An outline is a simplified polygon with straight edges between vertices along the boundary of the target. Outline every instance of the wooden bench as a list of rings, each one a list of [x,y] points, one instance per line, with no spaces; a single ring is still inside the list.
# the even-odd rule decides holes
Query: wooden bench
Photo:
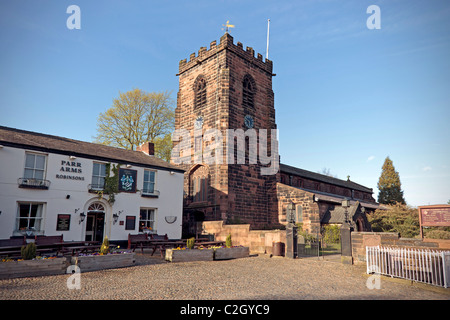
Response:
[[[60,252],[60,245],[63,241],[63,235],[61,234],[62,235],[53,236],[37,235],[35,236],[36,252],[41,254],[44,253],[51,253],[55,252],[56,253]]]
[[[167,234],[164,235],[150,234],[150,238],[148,239],[153,240],[162,240],[166,241],[169,240]]]
[[[13,256],[20,256],[21,254],[21,247],[25,245],[26,245],[26,240],[25,236],[23,237],[16,237],[8,239],[0,239],[0,256],[6,256],[4,257]]]

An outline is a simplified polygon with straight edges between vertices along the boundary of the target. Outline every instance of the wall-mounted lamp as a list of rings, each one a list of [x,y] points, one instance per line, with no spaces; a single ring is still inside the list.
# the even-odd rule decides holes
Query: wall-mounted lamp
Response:
[[[80,219],[79,224],[81,224],[85,219],[86,215],[83,211],[81,214],[80,212]]]
[[[84,212],[82,212],[80,213],[80,217],[79,224],[80,224],[84,221],[86,216]],[[75,209],[75,214],[81,209],[79,208],[77,209]]]
[[[129,164],[126,165],[127,168],[131,168],[133,166]]]
[[[73,160],[76,159],[76,156],[71,155],[70,157],[69,155],[69,159]]]
[[[174,171],[170,171],[170,174],[173,175],[174,175],[175,172]]]
[[[120,210],[118,213],[114,213],[113,216],[113,224],[116,224],[120,215],[123,211],[124,210]]]

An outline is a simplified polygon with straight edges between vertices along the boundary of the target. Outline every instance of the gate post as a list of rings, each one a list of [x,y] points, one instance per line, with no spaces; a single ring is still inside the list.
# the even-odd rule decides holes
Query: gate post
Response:
[[[349,201],[347,199],[342,201],[342,206],[345,210],[345,220],[342,224],[340,229],[341,239],[341,262],[345,264],[352,264],[352,252],[351,237],[351,233],[353,230],[349,222],[347,209],[350,205],[349,206]]]
[[[287,242],[286,251],[286,257],[295,259],[298,255],[297,250],[297,226],[291,223],[289,223],[286,228],[286,244]]]
[[[293,202],[290,202],[287,207],[287,217],[288,223],[286,227],[286,257],[293,258],[293,259],[297,258],[297,228],[294,223],[295,223],[295,206]]]

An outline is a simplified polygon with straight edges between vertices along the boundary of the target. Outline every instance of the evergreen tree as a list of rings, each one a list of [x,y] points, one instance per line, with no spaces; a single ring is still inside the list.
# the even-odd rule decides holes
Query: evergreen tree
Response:
[[[378,202],[382,204],[394,204],[398,202],[405,205],[405,202],[401,188],[401,184],[399,174],[395,169],[392,160],[388,157],[387,157],[382,167],[382,172],[378,182],[377,186],[379,190],[378,198]]]

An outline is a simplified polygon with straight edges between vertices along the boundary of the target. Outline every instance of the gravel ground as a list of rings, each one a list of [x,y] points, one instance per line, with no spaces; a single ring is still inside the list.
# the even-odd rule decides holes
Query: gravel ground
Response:
[[[165,262],[159,257],[151,257],[147,254],[136,254],[137,265],[133,267],[81,273],[81,290],[68,289],[66,285],[69,275],[64,275],[0,280],[0,300],[49,300],[109,300],[114,299],[127,300],[131,299],[154,300],[249,300],[302,300],[317,299],[376,300],[381,299],[398,300],[450,300],[450,289],[437,288],[426,285],[411,284],[409,281],[401,280],[394,281],[382,275],[380,289],[368,289],[365,284],[368,278],[363,267],[347,265],[336,262],[311,258],[305,259],[271,258],[265,255],[226,261],[171,263]]]

